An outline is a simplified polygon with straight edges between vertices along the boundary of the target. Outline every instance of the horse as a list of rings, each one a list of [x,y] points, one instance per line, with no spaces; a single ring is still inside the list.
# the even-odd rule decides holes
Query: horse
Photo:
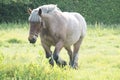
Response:
[[[46,55],[46,59],[47,58],[49,59],[49,63],[53,66],[54,66],[54,60],[58,66],[63,66],[67,65],[67,62],[62,59],[61,59],[59,55],[62,48],[64,48],[66,49],[69,56],[70,62],[69,60],[69,65],[74,68],[78,68],[78,60],[79,54],[78,52],[80,48],[82,42],[86,34],[87,29],[87,25],[85,20],[83,16],[80,14],[76,12],[63,12],[56,6],[58,5],[50,4],[46,4],[48,5],[43,5],[37,8],[32,10],[30,8],[28,11],[30,15],[29,18],[30,27],[28,40],[29,40],[30,43],[35,43],[37,39],[37,38],[40,34],[41,43]],[[51,50],[50,51],[51,46],[55,46],[55,48],[53,52],[53,54]],[[72,52],[71,46],[73,46],[73,50]]]

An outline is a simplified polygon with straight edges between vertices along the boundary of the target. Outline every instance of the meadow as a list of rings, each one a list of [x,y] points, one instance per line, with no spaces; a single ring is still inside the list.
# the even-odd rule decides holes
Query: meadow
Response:
[[[77,70],[70,68],[69,65],[63,68],[59,67],[56,65],[53,67],[50,66],[47,59],[45,57],[44,51],[41,45],[40,40],[41,39],[38,39],[36,44],[33,45],[28,42],[29,26],[27,23],[19,24],[13,23],[5,24],[7,23],[3,23],[1,24],[0,25],[0,80],[120,80],[120,25],[104,25],[102,24],[88,25],[87,34],[81,46],[81,48],[79,52],[79,66]],[[68,62],[69,58],[67,52],[63,48],[60,55],[60,56]],[[54,50],[54,47],[52,47],[52,50]]]

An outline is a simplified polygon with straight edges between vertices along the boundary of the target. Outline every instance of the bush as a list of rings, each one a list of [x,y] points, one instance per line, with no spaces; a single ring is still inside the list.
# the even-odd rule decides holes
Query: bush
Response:
[[[61,0],[63,1],[59,0],[60,1],[56,0],[17,0],[19,1],[15,0],[3,0],[5,1],[1,1],[0,4],[1,5],[0,8],[1,12],[0,10],[0,22],[23,22],[28,20],[29,13],[28,15],[27,10],[27,8],[31,7],[32,8],[36,8],[41,5],[46,4],[57,4],[59,8],[63,11],[73,11],[81,13],[86,19],[87,23],[93,23],[93,24],[97,22],[97,23],[112,24],[119,24],[120,22],[120,12],[119,8],[120,10],[120,4],[119,6],[120,0],[68,0],[70,1],[66,0]]]

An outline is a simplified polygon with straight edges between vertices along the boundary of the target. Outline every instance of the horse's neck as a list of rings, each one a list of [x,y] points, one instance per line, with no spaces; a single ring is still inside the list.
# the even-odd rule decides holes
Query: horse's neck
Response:
[[[47,30],[50,26],[50,23],[48,19],[47,18],[43,20],[45,28],[47,28]]]
[[[65,21],[64,17],[61,15],[61,13],[58,12],[58,13],[56,12],[56,13],[50,14],[42,18],[44,22],[46,27],[51,33],[54,33],[55,29],[56,29],[56,27],[60,26],[60,25],[65,25],[63,24]],[[57,24],[58,26],[56,26]],[[62,18],[61,18],[62,17]]]
[[[41,29],[41,33],[44,37],[44,35],[48,35],[49,34],[49,30],[47,28],[43,28]]]
[[[56,18],[54,17],[58,15],[57,14],[61,13],[61,11],[56,11],[58,10],[54,11],[51,11],[53,12],[43,14],[42,18],[43,16],[43,19],[47,20],[52,19]]]
[[[46,28],[50,28],[50,26],[52,23],[52,15],[48,14],[46,14],[42,16],[42,19],[46,27]]]

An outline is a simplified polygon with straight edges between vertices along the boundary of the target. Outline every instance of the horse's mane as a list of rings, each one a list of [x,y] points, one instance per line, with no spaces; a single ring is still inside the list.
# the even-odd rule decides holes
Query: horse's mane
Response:
[[[35,9],[34,8],[29,17],[29,21],[32,22],[40,22],[41,19],[39,15],[38,14],[39,9],[41,9],[43,14],[47,14],[45,13],[49,14],[50,12],[57,11],[62,11],[56,6],[58,5],[51,4],[47,5],[44,5],[39,7]]]
[[[58,5],[50,4],[49,5],[45,5],[38,7],[41,8],[43,13],[48,13],[48,14],[53,11],[62,11],[56,6]]]
[[[39,15],[38,14],[39,8],[35,8],[37,9],[33,9],[29,17],[29,21],[32,22],[40,22],[41,19]]]

